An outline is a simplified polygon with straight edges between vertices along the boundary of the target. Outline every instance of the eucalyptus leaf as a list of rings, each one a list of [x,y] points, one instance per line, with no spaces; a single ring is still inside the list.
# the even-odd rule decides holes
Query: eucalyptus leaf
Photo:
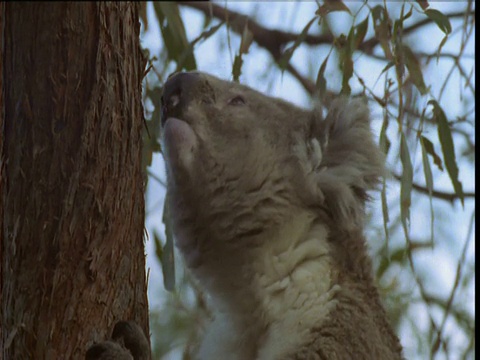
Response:
[[[316,14],[322,16],[322,17],[332,12],[336,12],[341,11],[351,14],[350,10],[342,1],[338,0],[336,1],[326,1],[317,9]]]
[[[196,70],[196,62],[193,53],[193,48],[188,42],[184,25],[178,8],[178,4],[174,2],[153,2],[154,8],[160,23],[160,28],[164,42],[169,58],[177,63],[177,71],[184,69],[189,70]]]
[[[355,27],[355,48],[358,49],[360,45],[361,45],[365,37],[366,33],[368,29],[369,20],[369,16],[367,14],[367,17]]]
[[[425,14],[432,20],[436,23],[440,30],[446,34],[447,35],[451,33],[452,31],[452,26],[451,26],[449,18],[444,14],[438,10],[434,9],[427,9],[426,11],[425,9]]]
[[[317,76],[316,85],[316,90],[317,88],[319,98],[322,100],[324,99],[326,94],[327,84],[325,77],[325,73],[326,67],[330,54],[328,54],[324,61],[322,63],[318,72]]]
[[[431,220],[431,224],[430,222],[431,227],[430,231],[431,235],[431,239],[430,241],[433,247],[434,239],[434,214],[432,197],[433,191],[433,177],[429,161],[428,160],[427,152],[425,142],[421,140],[422,160],[426,185],[429,195],[430,212]]]
[[[427,103],[433,106],[433,112],[434,118],[437,124],[438,134],[442,149],[445,165],[453,186],[456,194],[460,199],[463,206],[464,204],[463,187],[458,178],[459,172],[456,159],[453,140],[451,130],[444,112],[436,100],[431,100]]]
[[[401,210],[401,220],[405,235],[408,240],[409,238],[408,230],[410,219],[411,195],[413,180],[413,169],[410,154],[407,143],[404,133],[401,133],[400,154],[401,161],[403,169],[401,180],[400,202]]]
[[[421,144],[424,149],[425,149],[426,153],[430,155],[433,159],[435,165],[442,171],[444,170],[443,167],[441,158],[435,152],[433,143],[426,137],[421,135],[420,140]]]
[[[416,87],[422,95],[425,95],[428,91],[424,81],[423,76],[422,70],[420,64],[418,60],[410,48],[406,45],[402,45],[402,52],[405,59],[405,62],[410,74],[410,77]]]

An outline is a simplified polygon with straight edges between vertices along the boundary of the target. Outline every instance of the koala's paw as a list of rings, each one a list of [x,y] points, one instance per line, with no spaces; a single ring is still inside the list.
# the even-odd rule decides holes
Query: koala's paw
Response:
[[[134,321],[120,321],[115,326],[112,333],[111,340],[96,344],[90,347],[87,351],[85,358],[85,360],[150,360],[150,349],[148,340],[140,327]]]
[[[85,360],[132,360],[134,359],[131,353],[126,349],[119,344],[115,342],[111,341],[106,341],[94,345],[89,348],[86,353]]]

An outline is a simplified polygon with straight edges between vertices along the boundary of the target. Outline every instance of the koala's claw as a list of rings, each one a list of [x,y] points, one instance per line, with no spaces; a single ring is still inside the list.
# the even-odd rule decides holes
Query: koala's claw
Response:
[[[150,360],[150,351],[148,339],[147,339],[139,325],[132,321],[120,321],[115,326],[112,333],[111,340],[105,341],[94,345],[89,348],[86,353],[85,360]]]

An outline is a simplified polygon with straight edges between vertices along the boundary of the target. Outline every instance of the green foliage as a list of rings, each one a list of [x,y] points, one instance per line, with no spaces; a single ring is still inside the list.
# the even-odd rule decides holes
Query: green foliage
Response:
[[[326,1],[317,9],[316,14],[317,14],[323,17],[324,16],[332,12],[339,11],[343,11],[348,13],[351,14],[350,9],[341,1]]]
[[[158,85],[153,87],[147,87],[146,92],[146,97],[152,100],[154,108],[151,118],[147,121],[142,133],[143,146],[142,151],[142,164],[144,168],[151,165],[154,153],[160,152],[161,148],[156,136],[152,136],[160,132],[161,107],[160,102],[162,90]]]
[[[390,47],[391,25],[391,21],[388,14],[387,10],[381,5],[376,5],[371,11],[371,15],[373,19],[373,24],[375,32],[375,37],[379,42],[387,59],[393,59],[393,55]]]
[[[387,186],[386,179],[385,176],[382,180],[381,198],[383,221],[383,227],[385,235],[386,246],[388,249],[389,241],[389,230],[388,232],[389,215],[387,199]],[[388,117],[385,117],[382,126],[380,133],[379,144],[380,148],[385,154],[387,156],[389,152],[391,146],[391,142],[387,135],[388,121]]]
[[[305,39],[307,35],[310,28],[317,18],[318,17],[313,17],[307,24],[303,29],[299,36],[296,39],[293,45],[284,50],[283,54],[279,61],[278,62],[280,69],[285,70],[296,49],[300,46]]]
[[[354,48],[352,47],[354,38],[353,36],[354,32],[352,27],[347,38],[342,34],[337,40],[339,51],[339,65],[342,72],[342,88],[340,94],[348,96],[351,94],[351,90],[349,82],[353,75],[353,59],[352,59]]]
[[[411,194],[412,190],[413,176],[413,169],[409,150],[407,145],[407,141],[404,134],[402,132],[400,142],[400,157],[403,169],[401,180],[400,206],[401,210],[401,218],[404,231],[406,239],[409,241],[409,235],[408,224],[410,220]]]
[[[473,339],[474,319],[469,296],[474,278],[474,258],[468,250],[471,236],[465,238],[464,213],[474,212],[474,194],[465,180],[474,165],[474,80],[474,58],[468,58],[475,26],[474,2],[458,2],[454,8],[444,12],[434,1],[418,0],[397,2],[355,2],[325,1],[316,6],[309,2],[295,4],[291,11],[293,21],[290,25],[285,14],[272,25],[274,10],[287,4],[228,2],[224,5],[200,2],[155,2],[151,8],[160,25],[156,36],[162,40],[161,50],[150,59],[151,70],[146,78],[145,102],[151,105],[146,113],[143,165],[150,166],[159,149],[161,87],[167,74],[173,71],[196,69],[213,73],[224,69],[236,81],[242,80],[264,92],[268,78],[286,82],[286,73],[306,91],[303,95],[319,98],[322,105],[328,105],[329,99],[340,94],[366,97],[371,105],[374,129],[379,129],[379,144],[386,155],[389,174],[382,181],[379,204],[372,210],[369,231],[374,233],[371,244],[378,283],[392,320],[401,332],[411,334],[412,341],[405,343],[406,358],[473,358],[475,341],[462,341],[458,339]],[[167,301],[158,309],[152,310],[152,328],[155,335],[154,343],[161,357],[173,348],[185,349],[185,359],[194,351],[191,347],[207,311],[202,295],[188,277],[183,277],[175,288],[173,239],[168,222],[168,209],[164,209],[165,234],[156,226],[153,237],[156,255],[163,268],[165,288],[174,291],[163,295]],[[435,257],[450,252],[450,262],[458,266],[449,268],[457,280],[444,277]],[[185,27],[194,27],[193,16],[200,17],[201,29],[190,40]],[[150,175],[149,182],[161,181],[158,176]],[[461,203],[464,210],[459,214],[456,203]],[[423,320],[416,319],[421,311]],[[288,90],[285,96],[292,100]]]
[[[427,9],[426,11],[425,9],[425,14],[436,23],[440,30],[446,34],[447,35],[451,33],[452,31],[452,27],[450,23],[449,18],[441,12],[437,10],[433,9]]]
[[[354,40],[355,41],[354,45],[355,49],[358,49],[363,42],[367,32],[369,23],[369,16],[367,16],[364,20],[354,27],[355,31]]]
[[[242,35],[240,46],[238,53],[235,57],[232,69],[233,80],[238,82],[241,74],[241,69],[243,62],[242,57],[244,54],[248,54],[248,51],[253,39],[252,33],[248,30],[248,24],[246,24]]]
[[[325,73],[326,67],[330,54],[328,54],[323,62],[320,67],[317,76],[316,84],[316,88],[318,95],[319,99],[324,100],[327,92],[327,84],[325,76]]]
[[[423,78],[423,75],[420,64],[411,49],[407,45],[403,45],[401,50],[405,59],[406,66],[409,71],[412,80],[414,84],[419,91],[421,95],[426,95],[428,91]]]
[[[196,63],[191,46],[187,38],[183,21],[180,15],[178,5],[174,2],[167,2],[161,1],[159,2],[154,2],[154,8],[159,21],[162,35],[170,60],[174,60],[177,64],[177,72],[183,69],[188,70],[192,70],[196,69]]]
[[[429,155],[433,158],[434,162],[434,163],[439,169],[439,170],[443,171],[443,168],[441,159],[435,152],[433,143],[425,136],[420,136],[420,141],[426,152]]]
[[[441,145],[446,167],[456,193],[461,200],[463,206],[464,202],[462,184],[458,179],[459,172],[456,159],[453,140],[451,130],[444,112],[436,100],[431,100],[427,103],[433,105],[433,114],[438,126],[438,135]]]
[[[431,243],[433,246],[434,240],[434,220],[433,199],[432,195],[433,191],[433,177],[432,172],[428,158],[427,153],[429,153],[427,149],[428,147],[433,153],[433,145],[429,140],[422,136],[420,141],[422,152],[422,160],[427,190],[428,190],[430,207],[431,221],[431,227],[430,231],[431,235]]]

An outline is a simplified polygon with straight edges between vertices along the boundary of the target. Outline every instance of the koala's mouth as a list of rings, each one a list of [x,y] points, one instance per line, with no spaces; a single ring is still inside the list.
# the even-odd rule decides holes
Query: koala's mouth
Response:
[[[165,119],[163,126],[163,131],[166,142],[167,141],[176,145],[174,146],[190,147],[195,142],[196,137],[192,128],[189,123],[179,118],[173,117],[169,117]]]
[[[198,141],[192,127],[187,122],[175,117],[169,116],[164,121],[162,134],[163,142],[163,153],[167,162],[173,171],[173,173],[177,173],[177,169],[181,173],[186,170],[188,172],[192,170],[193,161],[196,151]]]

